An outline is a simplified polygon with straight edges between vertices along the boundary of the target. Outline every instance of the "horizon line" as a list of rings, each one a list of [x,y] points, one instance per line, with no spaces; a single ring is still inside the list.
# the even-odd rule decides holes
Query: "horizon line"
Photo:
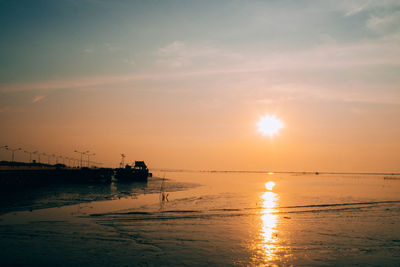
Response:
[[[260,170],[207,170],[185,169],[180,169],[160,168],[148,168],[153,171],[170,172],[196,172],[219,173],[248,173],[271,174],[313,174],[317,175],[326,174],[333,174],[354,175],[400,175],[400,172],[360,172],[326,171],[282,171]]]

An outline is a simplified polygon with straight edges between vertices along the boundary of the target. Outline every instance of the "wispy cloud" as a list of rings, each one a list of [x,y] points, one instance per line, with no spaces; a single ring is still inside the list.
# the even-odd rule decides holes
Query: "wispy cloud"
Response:
[[[369,41],[368,40],[355,43],[345,44],[335,43],[331,37],[328,41],[312,48],[300,50],[267,52],[265,51],[244,51],[238,52],[214,46],[206,45],[190,45],[176,41],[168,45],[157,50],[158,59],[156,60],[156,64],[166,68],[190,70],[211,70],[217,73],[226,72],[252,72],[296,70],[315,69],[321,70],[335,68],[340,68],[344,69],[352,67],[357,67],[379,65],[400,65],[400,63],[394,55],[400,55],[400,46],[395,39],[386,36],[384,39]]]
[[[47,98],[47,95],[37,95],[32,99],[32,103],[37,103],[41,101],[42,101]]]
[[[400,11],[398,11],[382,16],[371,16],[367,21],[366,26],[370,29],[378,32],[385,33],[395,32],[400,30]]]
[[[319,97],[321,90],[328,90],[337,87],[337,94],[325,94],[325,96],[349,101],[355,101],[359,99],[363,101],[374,101],[374,94],[363,100],[362,95],[348,95],[346,90],[337,85],[341,83],[341,75],[350,75],[360,69],[365,68],[386,66],[391,67],[399,67],[400,47],[396,39],[387,36],[384,38],[372,41],[367,40],[349,44],[342,44],[330,41],[308,49],[289,51],[243,51],[226,49],[208,43],[196,44],[191,44],[180,41],[175,41],[155,50],[154,67],[152,71],[131,73],[126,75],[100,76],[54,80],[31,83],[12,84],[0,86],[0,91],[4,92],[27,91],[31,90],[36,91],[48,90],[94,88],[128,84],[134,86],[137,82],[150,81],[189,81],[194,77],[203,77],[209,79],[218,80],[219,88],[233,88],[239,86],[246,88],[258,88],[263,85],[276,86],[282,92],[283,88],[291,88],[291,91],[286,91],[283,99],[297,98],[304,94]],[[358,89],[369,84],[359,77],[351,79]],[[377,101],[389,101],[395,91],[391,89],[386,99],[375,97]],[[384,88],[398,86],[397,81],[385,82]],[[34,103],[44,99],[42,94],[35,97]],[[321,81],[318,76],[322,73],[325,77],[325,81]],[[292,83],[296,86],[280,86]],[[343,96],[343,91],[346,91],[347,99]],[[260,99],[265,98],[261,94]]]
[[[354,0],[350,1],[348,0],[344,1],[340,1],[334,0],[336,1],[330,1],[334,4],[332,5],[339,7],[339,9],[343,10],[345,16],[350,16],[355,15],[362,12],[371,11],[378,9],[383,9],[392,10],[400,6],[400,2],[396,0],[382,0],[378,1],[372,0]]]
[[[178,40],[157,49],[155,55],[157,56],[156,65],[158,66],[165,67],[180,68],[197,67],[206,65],[210,67],[217,66],[222,62],[229,63],[235,63],[245,59],[246,55],[234,52],[233,50],[223,49],[208,43],[201,43],[189,44]]]

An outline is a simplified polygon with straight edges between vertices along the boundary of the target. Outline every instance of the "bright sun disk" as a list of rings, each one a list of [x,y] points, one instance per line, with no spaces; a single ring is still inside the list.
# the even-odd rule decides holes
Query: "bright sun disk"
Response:
[[[279,132],[279,130],[283,128],[284,126],[283,122],[278,118],[274,115],[266,115],[262,117],[261,117],[257,125],[258,127],[258,131],[262,133],[264,135],[269,135],[271,138]]]

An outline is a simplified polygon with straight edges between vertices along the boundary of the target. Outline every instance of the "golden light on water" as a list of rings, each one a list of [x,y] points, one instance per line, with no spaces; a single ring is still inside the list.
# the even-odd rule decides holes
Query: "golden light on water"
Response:
[[[267,182],[265,184],[265,188],[270,191],[272,191],[272,190],[275,185],[276,184],[272,181]]]
[[[284,126],[283,122],[278,118],[274,115],[266,115],[262,117],[261,117],[257,125],[258,127],[258,131],[265,136],[267,136],[267,135],[271,138],[279,132]]]
[[[262,209],[260,210],[261,226],[259,230],[258,237],[255,241],[253,247],[255,251],[255,261],[258,263],[262,262],[267,264],[274,260],[278,259],[277,251],[278,249],[278,239],[277,228],[278,216],[276,213],[278,195],[272,191],[276,183],[272,181],[269,181],[264,184],[266,192],[262,193],[261,197],[262,203]]]
[[[263,208],[261,218],[262,222],[262,226],[260,232],[261,238],[262,236],[261,243],[262,252],[265,261],[269,261],[274,259],[276,250],[277,249],[276,244],[278,240],[277,237],[276,230],[278,215],[274,213],[276,206],[277,193],[271,192],[266,192],[262,194],[263,204]]]

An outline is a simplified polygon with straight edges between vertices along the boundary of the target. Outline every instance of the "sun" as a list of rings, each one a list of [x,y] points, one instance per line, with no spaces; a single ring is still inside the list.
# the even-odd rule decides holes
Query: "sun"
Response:
[[[262,117],[261,117],[257,125],[258,127],[258,131],[264,135],[267,136],[267,135],[271,137],[271,138],[279,132],[284,126],[283,122],[278,118],[274,115],[266,115]]]

